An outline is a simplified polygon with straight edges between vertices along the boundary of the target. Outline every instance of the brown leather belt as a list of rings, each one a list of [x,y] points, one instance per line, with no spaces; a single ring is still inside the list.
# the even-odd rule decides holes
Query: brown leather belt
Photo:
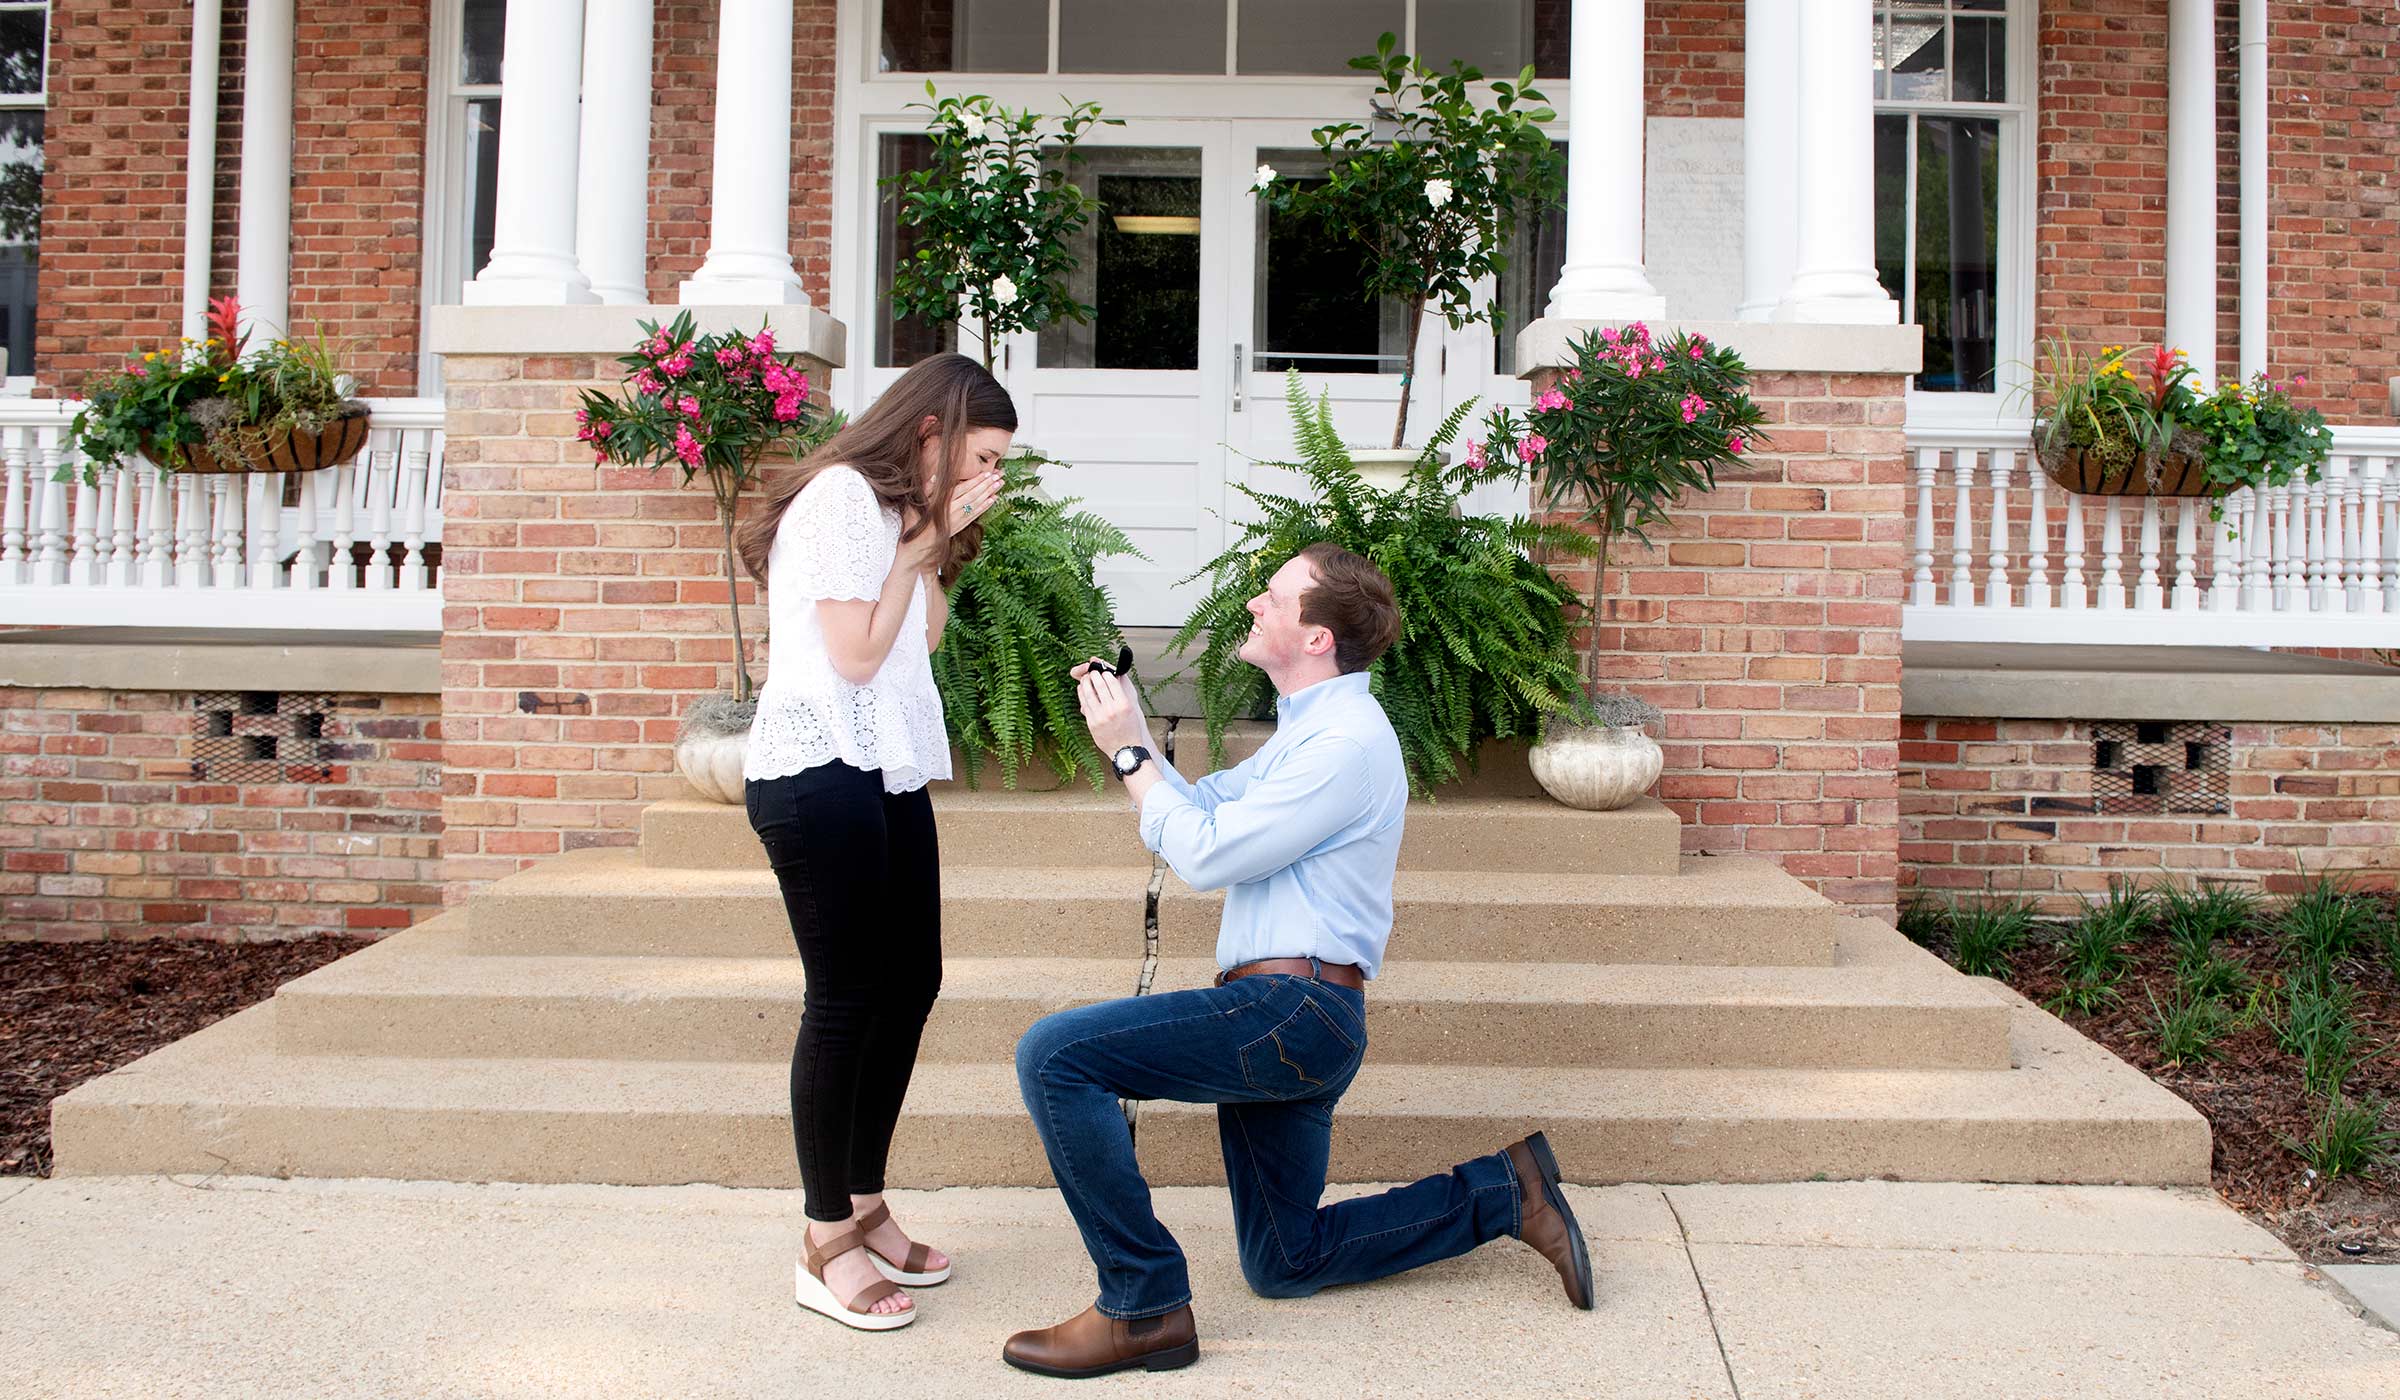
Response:
[[[1217,985],[1259,974],[1302,976],[1363,992],[1366,980],[1361,969],[1354,965],[1329,963],[1309,958],[1273,958],[1246,963],[1218,973]]]

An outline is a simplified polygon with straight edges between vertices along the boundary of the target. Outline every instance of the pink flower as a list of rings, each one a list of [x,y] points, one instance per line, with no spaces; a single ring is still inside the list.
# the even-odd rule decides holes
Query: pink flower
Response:
[[[749,352],[755,357],[762,359],[772,356],[775,352],[775,345],[771,329],[762,327],[761,331],[751,338],[748,343]]]
[[[1580,368],[1567,370],[1566,378],[1571,381],[1580,381],[1584,376]]]
[[[139,364],[129,366],[129,372],[132,377],[146,379],[148,375],[147,367]]]
[[[1709,408],[1706,400],[1696,393],[1685,395],[1680,404],[1683,423],[1690,424]]]
[[[1639,379],[1644,371],[1641,362],[1637,359],[1630,358],[1623,362],[1623,367],[1628,379]]]
[[[1650,333],[1646,323],[1639,321],[1635,321],[1627,329],[1627,338],[1634,343],[1644,346],[1648,346]]]
[[[1613,346],[1618,344],[1620,340],[1620,334],[1615,328],[1603,328],[1601,334],[1604,342]]]
[[[1530,463],[1540,457],[1548,445],[1547,439],[1538,434],[1528,434],[1519,445],[1518,452],[1521,461]]]
[[[1566,408],[1568,404],[1566,396],[1554,387],[1544,391],[1534,402],[1534,408],[1545,411],[1554,411]]]
[[[800,416],[803,397],[797,393],[786,393],[777,396],[772,407],[772,416],[776,422],[792,422]]]
[[[1480,441],[1469,441],[1466,452],[1466,464],[1476,470],[1483,470],[1489,465],[1485,444]]]
[[[2295,376],[2292,381],[2293,387],[2305,387],[2308,378],[2306,374],[2302,373]]]
[[[1743,438],[1737,435],[1730,438],[1728,442],[1728,449],[1731,453],[1740,454],[1745,450],[1745,442]]]
[[[1696,337],[1689,350],[1690,359],[1698,362],[1704,358],[1705,350],[1704,342]]]
[[[723,346],[714,352],[715,362],[722,368],[730,369],[741,365],[746,357],[743,347],[733,346]]]
[[[703,453],[702,445],[692,434],[688,426],[679,425],[674,442],[674,450],[678,458],[687,466],[696,467],[700,465]]]
[[[637,393],[644,395],[655,395],[661,392],[664,386],[662,381],[648,369],[643,369],[632,376],[630,383]]]
[[[1648,366],[1649,370],[1654,373],[1663,371],[1666,366],[1663,357],[1654,355],[1649,358]]]
[[[613,430],[613,424],[605,419],[592,425],[590,432],[592,440],[597,441],[605,440]]]
[[[685,394],[677,405],[678,410],[691,420],[698,421],[702,415],[702,407],[700,401],[693,395]]]

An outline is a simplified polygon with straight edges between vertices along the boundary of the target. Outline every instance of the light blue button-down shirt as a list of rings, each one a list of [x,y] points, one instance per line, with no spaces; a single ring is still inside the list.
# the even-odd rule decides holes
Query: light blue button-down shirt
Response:
[[[1191,783],[1166,764],[1140,807],[1142,841],[1195,890],[1228,890],[1216,951],[1221,970],[1263,958],[1304,957],[1358,965],[1370,979],[1378,974],[1393,923],[1392,891],[1408,797],[1406,772],[1396,734],[1370,691],[1366,672],[1330,678],[1279,700],[1277,731],[1256,755],[1234,767]]]

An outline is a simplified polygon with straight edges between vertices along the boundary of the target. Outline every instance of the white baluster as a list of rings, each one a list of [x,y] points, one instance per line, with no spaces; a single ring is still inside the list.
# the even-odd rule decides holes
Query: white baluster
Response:
[[[357,461],[334,468],[334,537],[328,565],[327,587],[336,591],[350,591],[356,589],[356,574],[352,563],[355,517],[355,496],[357,488]]]
[[[2196,610],[2199,603],[2196,575],[2197,541],[2194,500],[2182,499],[2177,504],[2178,514],[2176,536],[2177,567],[2171,605],[2178,611]]]
[[[108,470],[106,479],[111,489],[110,509],[107,516],[111,523],[111,537],[105,557],[105,582],[112,587],[128,587],[134,578],[136,543],[134,528],[135,506],[141,483],[133,463],[121,462]]]
[[[2010,484],[2015,455],[2012,451],[1997,449],[1992,452],[1990,471],[1991,489],[1989,568],[1985,600],[1987,607],[2008,608],[2013,606],[2013,592],[2009,578],[2008,522],[2011,507]]]
[[[104,508],[97,480],[87,480],[80,468],[64,463],[62,454],[61,465],[71,472],[70,490],[73,503],[68,581],[74,587],[96,586],[104,576],[100,546],[99,524]]]
[[[2031,490],[2027,595],[2026,604],[2029,609],[2046,611],[2053,605],[2052,583],[2049,575],[2047,545],[2049,523],[2047,509],[2047,474],[2029,464],[2028,476]]]
[[[144,487],[140,525],[141,541],[137,581],[145,588],[163,587],[169,582],[172,563],[171,513],[174,496],[172,481],[151,463],[137,460],[136,467]]]
[[[2243,593],[2240,610],[2261,616],[2273,610],[2273,589],[2270,569],[2272,561],[2271,491],[2261,488],[2252,491],[2250,518],[2244,526]]]
[[[2364,458],[2354,458],[2345,462],[2340,487],[2338,540],[2341,564],[2340,610],[2353,615],[2364,613],[2367,575],[2363,546]]]
[[[2121,570],[2122,540],[2121,497],[2107,497],[2102,542],[2102,571],[2098,606],[2102,611],[2123,610],[2126,600]]]
[[[1969,449],[1952,449],[1951,455],[1955,493],[1953,529],[1953,547],[1949,605],[1955,609],[1975,606],[1972,547],[1974,455]]]
[[[1916,456],[1916,506],[1914,567],[1910,603],[1920,606],[1930,606],[1936,601],[1935,582],[1932,570],[1935,529],[1934,485],[1939,459],[1938,450],[1919,447]]]
[[[36,463],[32,469],[37,475],[40,502],[34,518],[35,536],[32,582],[43,586],[62,586],[67,580],[67,492],[65,483],[55,479],[58,454],[55,430],[39,430]]]
[[[2308,486],[2306,494],[2306,567],[2307,609],[2312,612],[2322,612],[2328,609],[2328,571],[2332,563],[2327,527],[2327,484],[2321,478]]]
[[[283,473],[252,473],[247,479],[250,484],[244,492],[249,501],[248,562],[248,586],[255,589],[278,588],[281,556],[280,528],[285,477]]]
[[[2135,588],[2136,607],[2138,611],[2153,612],[2162,610],[2164,599],[2160,573],[2161,522],[2158,497],[2148,497],[2144,499],[2139,539],[2140,551]]]
[[[213,480],[217,519],[212,585],[219,588],[237,588],[243,583],[243,523],[247,478],[229,474],[218,474]]]
[[[2388,583],[2383,564],[2384,534],[2381,521],[2387,460],[2379,458],[2362,458],[2360,476],[2360,537],[2358,555],[2361,566],[2361,583],[2359,599],[2353,610],[2369,614],[2381,614],[2387,612],[2385,590]]]
[[[24,581],[29,561],[28,544],[28,523],[31,489],[23,431],[14,427],[0,428],[0,468],[5,470],[5,502],[0,507],[0,584],[16,584]]]
[[[296,512],[295,553],[289,574],[289,588],[311,592],[319,587],[317,530],[319,503],[323,481],[331,473],[319,470],[298,474],[299,504]]]
[[[2293,531],[2294,487],[2280,487],[2270,489],[2272,520],[2269,542],[2272,562],[2273,594],[2273,610],[2278,613],[2292,610],[2295,587],[2295,557]],[[2302,534],[2304,539],[2305,526],[2303,521]]]
[[[2223,499],[2215,524],[2215,536],[2212,554],[2212,581],[2208,598],[2208,610],[2221,613],[2233,610],[2237,604],[2237,581],[2240,566],[2235,554],[2247,532],[2243,524],[2250,497],[2248,489],[2244,488]]]
[[[174,583],[177,588],[198,589],[209,583],[213,560],[210,555],[209,520],[210,478],[179,474],[173,480],[177,503],[177,523],[179,542],[174,561]]]
[[[2061,604],[2062,610],[2079,612],[2089,609],[2086,581],[2087,559],[2085,539],[2085,498],[2072,492],[2065,492],[2064,569]]]
[[[367,563],[368,590],[385,590],[392,587],[391,546],[392,489],[396,482],[395,449],[389,442],[374,449],[369,475],[370,551]]]
[[[423,592],[427,589],[428,573],[424,549],[428,510],[429,444],[425,430],[410,430],[404,441],[403,468],[404,513],[402,526],[406,551],[401,564],[400,588],[404,591]]]

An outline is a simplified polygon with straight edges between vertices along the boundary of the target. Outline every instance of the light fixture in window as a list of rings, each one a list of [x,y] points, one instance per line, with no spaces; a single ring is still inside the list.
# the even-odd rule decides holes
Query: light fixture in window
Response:
[[[1161,235],[1198,236],[1201,231],[1201,221],[1198,215],[1115,215],[1112,220],[1118,232],[1130,235]]]

